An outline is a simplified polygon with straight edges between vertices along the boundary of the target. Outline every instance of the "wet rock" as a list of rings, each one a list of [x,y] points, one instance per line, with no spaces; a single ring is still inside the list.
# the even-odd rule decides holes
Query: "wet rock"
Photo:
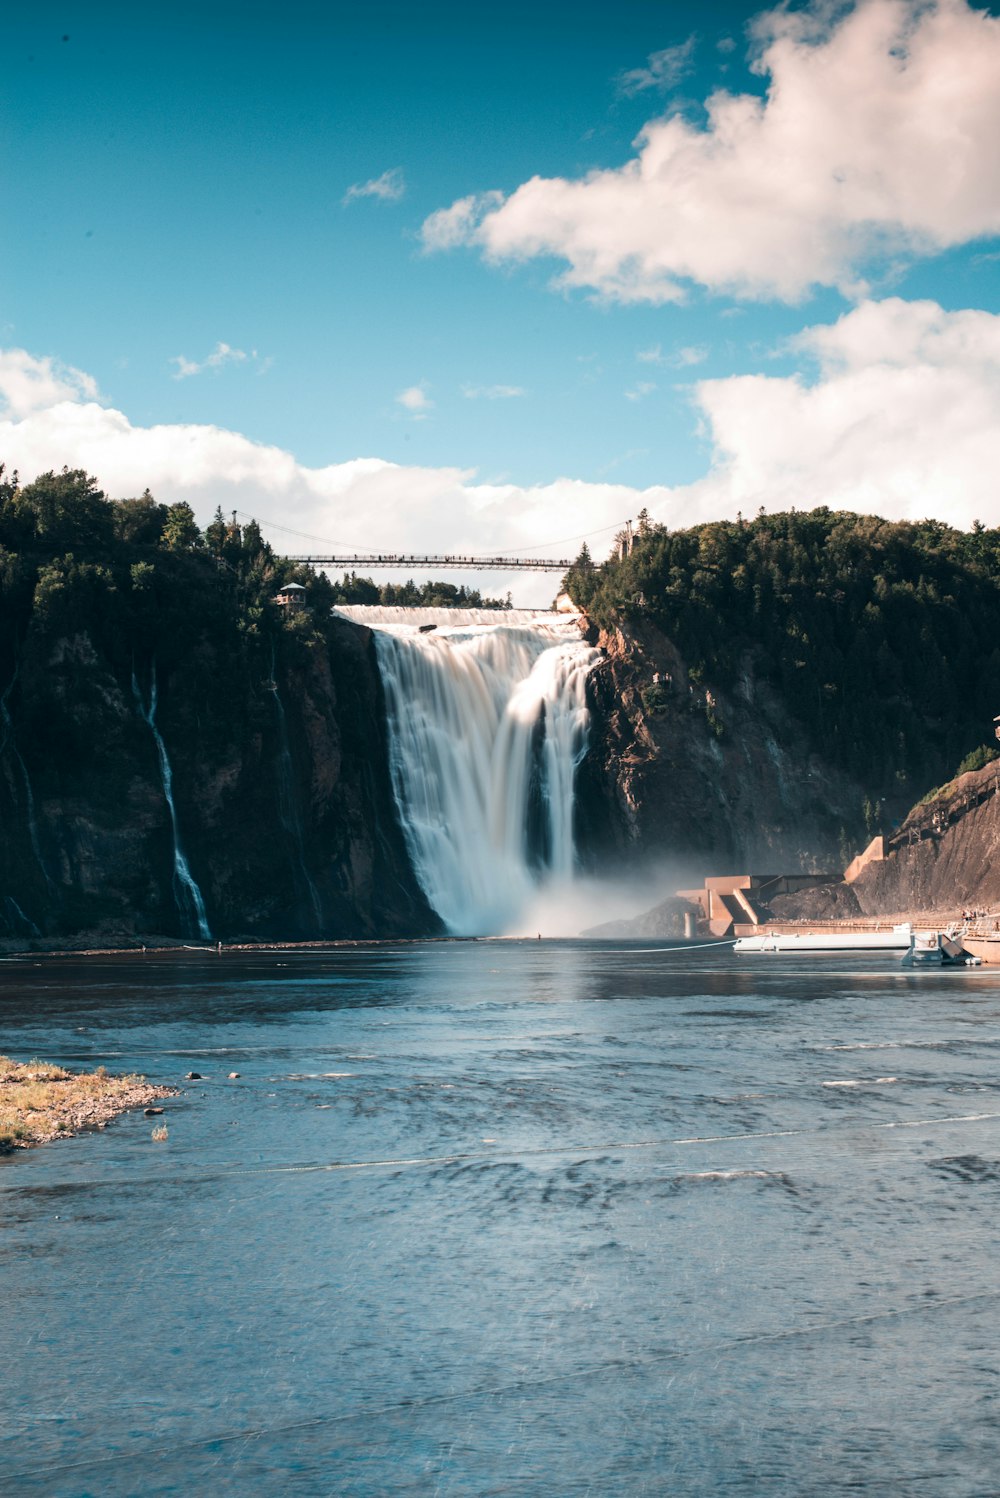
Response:
[[[237,1079],[241,1076],[239,1072],[234,1071],[228,1074],[229,1079]]]
[[[161,1107],[146,1107],[144,1110],[144,1115],[148,1117],[164,1114],[164,1109]]]
[[[195,1071],[192,1071],[186,1074],[186,1080],[199,1080],[203,1079],[201,1074]]]

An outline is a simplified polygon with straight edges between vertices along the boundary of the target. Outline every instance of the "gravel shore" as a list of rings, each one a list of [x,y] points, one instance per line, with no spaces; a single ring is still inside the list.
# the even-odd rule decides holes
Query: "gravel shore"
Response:
[[[177,1089],[148,1083],[142,1075],[112,1076],[102,1067],[91,1073],[74,1073],[35,1059],[23,1064],[0,1056],[0,1153],[20,1148],[28,1148],[89,1129],[104,1128],[108,1122],[123,1112],[155,1105],[158,1099],[177,1094]]]

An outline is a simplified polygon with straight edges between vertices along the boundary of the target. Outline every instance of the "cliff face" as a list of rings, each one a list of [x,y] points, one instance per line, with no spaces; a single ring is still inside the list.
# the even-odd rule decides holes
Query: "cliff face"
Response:
[[[851,888],[862,912],[873,915],[923,911],[958,911],[966,907],[1000,909],[1000,761],[981,769],[958,777],[913,809],[889,843],[886,860],[869,865]]]
[[[195,937],[198,929],[176,894],[174,831],[154,728],[148,720],[154,677],[157,691],[154,723],[167,757],[181,851],[202,896],[212,937],[354,938],[433,934],[440,928],[412,875],[391,792],[380,681],[370,632],[333,619],[320,630],[275,626],[270,665],[264,646],[240,650],[224,635],[202,637],[181,661],[134,650],[127,666],[85,629],[69,635],[30,629],[0,711],[0,934],[10,946],[37,937],[115,941],[152,935]]]
[[[594,634],[606,657],[590,676],[592,720],[590,749],[578,777],[579,842],[591,866],[634,862],[636,857],[670,858],[708,870],[813,871],[843,868],[846,849],[857,841],[864,789],[812,753],[801,728],[786,706],[747,667],[736,691],[724,694],[690,681],[686,664],[671,641],[650,624]]]

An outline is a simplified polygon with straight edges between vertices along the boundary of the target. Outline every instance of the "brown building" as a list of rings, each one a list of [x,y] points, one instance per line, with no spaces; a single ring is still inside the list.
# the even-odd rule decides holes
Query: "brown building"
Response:
[[[835,882],[838,876],[830,874],[801,875],[739,874],[707,877],[702,888],[678,890],[676,896],[699,908],[701,920],[713,936],[722,937],[730,935],[736,925],[758,926],[767,920],[767,898]]]
[[[304,611],[306,604],[306,591],[303,585],[294,582],[285,585],[274,597],[273,601],[279,606],[291,612]]]

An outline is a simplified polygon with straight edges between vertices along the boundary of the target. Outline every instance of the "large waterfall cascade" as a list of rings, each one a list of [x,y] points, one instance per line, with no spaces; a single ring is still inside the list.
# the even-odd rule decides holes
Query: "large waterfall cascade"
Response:
[[[144,702],[134,671],[132,678],[132,690],[140,715],[151,731],[156,746],[163,790],[169,811],[173,842],[173,870],[172,889],[181,923],[182,934],[186,936],[198,936],[208,941],[211,937],[204,902],[198,885],[193,877],[182,847],[173,791],[172,769],[165,745],[156,722],[156,714],[158,697],[155,661],[152,667],[148,705]]]
[[[586,676],[600,654],[583,642],[577,617],[530,611],[396,610],[371,606],[337,611],[373,627],[386,700],[394,794],[416,874],[429,902],[451,933],[461,935],[499,934],[523,926],[541,889],[571,881],[575,867],[573,816],[575,773],[587,747]]]

